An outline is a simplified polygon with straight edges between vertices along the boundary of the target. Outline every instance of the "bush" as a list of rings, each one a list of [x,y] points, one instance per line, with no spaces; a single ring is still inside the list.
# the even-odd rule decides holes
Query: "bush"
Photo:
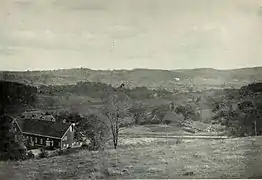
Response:
[[[57,152],[57,154],[58,156],[63,155],[63,152],[60,148]]]
[[[19,141],[21,138],[20,134],[16,133],[14,130],[13,125],[13,121],[12,117],[11,117],[7,115],[0,117],[0,160],[21,160],[26,159],[26,149],[22,141]]]
[[[171,124],[173,122],[170,120],[164,120],[163,123],[167,125]]]
[[[180,138],[179,138],[176,140],[176,144],[180,144],[184,141]]]
[[[10,160],[12,161],[23,160],[27,159],[26,153],[25,149],[23,149],[19,147],[14,147],[16,148],[13,148],[9,151],[8,152],[4,152],[0,153],[0,160],[4,160],[5,161]]]
[[[48,155],[47,151],[43,148],[41,148],[41,153],[39,155],[40,158],[44,158],[48,157]]]
[[[150,120],[142,121],[138,124],[140,125],[144,125],[157,124],[161,124],[161,121],[159,120],[154,119],[156,120]]]
[[[81,147],[83,149],[90,149],[90,146],[87,144],[82,144]]]
[[[80,149],[81,148],[69,148],[65,149],[61,149],[56,151],[55,152],[53,155],[53,156],[60,155],[58,156],[64,155],[68,155],[69,154],[78,152]]]
[[[32,159],[36,156],[31,152],[33,151],[29,151],[27,155],[28,160],[29,159]]]
[[[28,157],[26,155],[26,151],[25,149],[21,147],[16,147],[18,148],[15,148],[8,152],[9,154],[9,159],[12,160],[24,160]]]

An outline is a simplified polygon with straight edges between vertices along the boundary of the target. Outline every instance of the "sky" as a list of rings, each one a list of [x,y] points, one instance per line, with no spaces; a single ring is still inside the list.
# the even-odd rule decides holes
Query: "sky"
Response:
[[[128,69],[139,68],[162,69],[205,68],[228,69],[247,67],[262,66],[262,0],[257,0],[0,0],[0,70],[36,70],[70,68],[77,68],[81,67],[95,69]]]

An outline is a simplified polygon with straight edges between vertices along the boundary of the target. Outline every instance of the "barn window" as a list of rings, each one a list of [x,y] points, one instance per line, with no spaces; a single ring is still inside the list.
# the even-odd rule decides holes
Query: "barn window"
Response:
[[[40,140],[40,144],[43,144],[43,139],[41,138]]]
[[[50,141],[48,140],[46,140],[46,146],[50,146]]]
[[[35,137],[35,143],[37,143],[37,137]]]

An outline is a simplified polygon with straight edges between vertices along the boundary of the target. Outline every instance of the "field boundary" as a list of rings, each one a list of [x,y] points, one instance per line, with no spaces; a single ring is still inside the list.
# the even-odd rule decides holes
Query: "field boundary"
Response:
[[[196,136],[192,135],[157,135],[143,134],[135,135],[127,134],[123,135],[124,134],[120,135],[119,136],[119,137],[128,138],[163,138],[184,139],[229,139],[229,137],[227,136],[210,136],[200,135]]]

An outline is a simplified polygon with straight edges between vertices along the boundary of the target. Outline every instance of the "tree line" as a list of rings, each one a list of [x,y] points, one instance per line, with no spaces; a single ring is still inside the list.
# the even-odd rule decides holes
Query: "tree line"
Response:
[[[44,95],[57,96],[64,96],[69,94],[80,95],[85,95],[94,98],[102,98],[105,91],[115,91],[117,88],[109,84],[109,85],[103,83],[97,82],[92,82],[86,81],[88,82],[79,82],[75,85],[71,85],[51,86],[45,86],[43,85],[39,87],[39,93]],[[164,89],[157,89],[153,90],[149,89],[146,87],[141,87],[129,88],[125,87],[125,92],[130,98],[135,99],[146,99],[151,98],[155,96],[162,97],[168,97],[172,95],[172,92],[170,92]]]
[[[26,159],[26,152],[25,147],[23,143],[21,135],[16,133],[13,128],[13,118],[9,115],[15,113],[21,109],[19,108],[26,106],[34,104],[36,100],[37,89],[38,88],[15,82],[0,81],[0,88],[1,92],[0,101],[0,160],[4,160],[11,159],[11,160]]]
[[[213,112],[215,113],[214,120],[215,118],[218,122],[227,127],[231,135],[240,137],[245,136],[254,136],[262,134],[262,83],[253,83],[236,90],[227,90],[225,94],[226,96],[220,99],[213,102]]]

